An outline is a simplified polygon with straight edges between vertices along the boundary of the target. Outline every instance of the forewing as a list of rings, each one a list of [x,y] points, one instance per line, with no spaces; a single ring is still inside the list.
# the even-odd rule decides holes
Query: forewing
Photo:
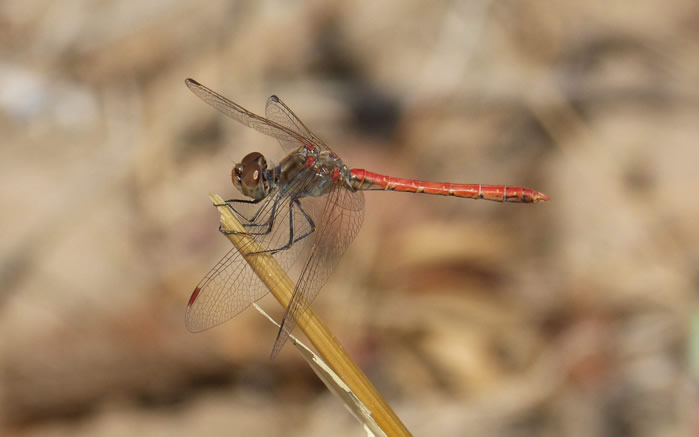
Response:
[[[192,332],[198,332],[203,331],[226,321],[243,311],[252,303],[265,296],[268,291],[247,264],[237,249],[233,248],[218,262],[200,282],[190,298],[185,315],[185,325]]]
[[[186,79],[185,83],[191,91],[205,102],[224,114],[237,121],[266,135],[276,138],[283,144],[285,148],[295,144],[292,150],[301,146],[307,143],[307,139],[295,131],[251,112],[223,96],[192,79]]]
[[[319,218],[316,222],[316,230],[313,235],[313,241],[308,259],[302,269],[290,303],[286,311],[271,354],[273,358],[282,348],[296,324],[299,317],[310,305],[335,268],[339,260],[356,236],[362,224],[364,209],[364,198],[362,192],[353,192],[338,184],[333,189],[327,196],[307,200],[325,200],[324,205],[317,210],[322,211]]]
[[[322,150],[330,150],[330,148],[306,126],[286,104],[277,96],[274,95],[268,98],[266,106],[265,114],[268,119],[290,130],[298,133],[307,139],[306,143],[310,143]],[[279,140],[282,146],[287,151],[291,151],[299,146],[280,139]]]

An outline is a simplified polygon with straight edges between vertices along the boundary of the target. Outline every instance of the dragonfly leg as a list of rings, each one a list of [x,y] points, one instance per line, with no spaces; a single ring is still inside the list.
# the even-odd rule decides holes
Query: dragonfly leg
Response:
[[[280,196],[276,196],[273,201],[271,198],[250,200],[248,199],[230,199],[221,204],[217,204],[213,206],[226,206],[243,221],[242,226],[246,228],[247,232],[240,232],[227,230],[219,226],[219,232],[226,234],[231,234],[246,233],[254,235],[265,235],[270,233],[273,225],[274,217],[276,215],[277,205],[281,198]],[[235,208],[231,203],[256,204],[263,201],[262,205],[256,210],[252,217],[249,218]],[[268,220],[263,223],[255,223],[262,213],[269,205],[270,202],[273,202],[271,212]],[[266,227],[265,231],[250,232],[248,228],[259,228],[261,227]]]
[[[231,203],[256,204],[265,199],[230,199],[221,204],[215,204],[216,207],[223,206],[227,206],[229,209],[246,222],[251,223],[255,221],[269,201],[269,199],[260,206],[252,217],[248,218],[242,213],[235,208]]]
[[[273,200],[272,208],[269,215],[269,219],[263,223],[254,223],[261,213],[269,204],[270,200],[268,199],[257,211],[250,220],[245,217],[228,204],[229,208],[249,223],[242,223],[242,226],[246,228],[246,232],[233,231],[225,229],[221,226],[219,226],[219,232],[227,235],[230,234],[237,234],[244,233],[252,235],[267,235],[272,231],[275,217],[277,213],[277,208],[282,196],[278,196]],[[266,229],[259,231],[250,231],[250,228],[259,228],[264,226]],[[244,203],[256,203],[260,201],[252,201],[240,200]]]
[[[306,213],[298,199],[295,199],[294,202],[303,215],[307,222],[309,226],[309,230],[307,232],[293,240],[292,244],[297,242],[310,235],[315,231],[315,224],[309,215]]]
[[[294,199],[290,204],[289,213],[289,240],[287,244],[278,248],[255,252],[252,254],[268,253],[274,254],[280,251],[287,250],[294,244],[312,234],[315,230],[315,225],[313,221],[303,208],[298,199]],[[294,217],[293,208],[295,204],[296,206],[306,220],[310,229],[300,236],[294,238],[294,226],[293,215]]]

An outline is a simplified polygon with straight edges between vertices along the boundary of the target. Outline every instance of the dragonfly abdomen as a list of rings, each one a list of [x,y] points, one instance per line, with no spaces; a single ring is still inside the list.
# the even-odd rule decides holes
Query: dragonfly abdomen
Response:
[[[498,185],[466,184],[458,184],[424,181],[413,179],[405,179],[378,174],[361,169],[352,169],[350,173],[350,186],[356,190],[385,190],[451,196],[475,199],[481,199],[501,202],[530,203],[549,200],[547,195],[527,188]]]

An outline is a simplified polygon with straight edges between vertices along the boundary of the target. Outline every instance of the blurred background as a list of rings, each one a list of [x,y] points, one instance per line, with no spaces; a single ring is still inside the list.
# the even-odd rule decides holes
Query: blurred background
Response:
[[[36,436],[364,435],[359,426],[289,345],[275,360],[268,360],[277,330],[252,310],[206,333],[191,334],[184,327],[184,309],[195,284],[232,246],[217,231],[219,217],[207,195],[237,196],[229,180],[232,164],[250,151],[261,151],[276,163],[284,156],[276,141],[226,118],[195,97],[182,82],[189,76],[261,115],[267,96],[277,94],[351,166],[399,176],[451,182],[520,185],[547,193],[550,203],[521,205],[397,193],[367,192],[364,226],[313,306],[414,434],[437,436],[686,436],[699,432],[693,371],[699,371],[699,318],[695,302],[699,284],[699,3],[689,0],[666,2],[540,1],[208,1],[204,7],[181,1],[4,1],[0,3],[0,203],[0,434]],[[278,317],[278,304],[268,296],[261,305]]]

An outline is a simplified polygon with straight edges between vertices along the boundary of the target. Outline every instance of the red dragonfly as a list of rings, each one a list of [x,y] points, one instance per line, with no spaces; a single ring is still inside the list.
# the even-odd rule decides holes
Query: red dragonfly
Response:
[[[275,356],[285,343],[298,318],[309,306],[358,232],[364,218],[364,190],[387,190],[442,195],[503,202],[532,203],[549,200],[545,194],[526,188],[500,185],[456,184],[397,178],[348,167],[326,144],[310,131],[278,97],[272,95],[267,101],[265,118],[250,112],[192,79],[184,82],[202,100],[233,119],[264,134],[276,138],[288,154],[277,166],[269,165],[263,155],[257,152],[249,153],[232,169],[232,183],[246,198],[225,201],[246,229],[287,271],[293,267],[300,268],[293,295],[284,315],[271,355]],[[193,332],[203,331],[230,319],[269,292],[235,247],[225,255],[197,285],[188,302],[185,319],[187,328]],[[224,233],[232,232],[219,228]]]

